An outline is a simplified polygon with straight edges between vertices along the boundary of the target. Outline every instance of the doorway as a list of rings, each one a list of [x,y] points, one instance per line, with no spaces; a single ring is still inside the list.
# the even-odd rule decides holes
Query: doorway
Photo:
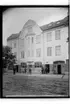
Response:
[[[57,65],[57,70],[58,74],[61,74],[61,65]]]
[[[45,73],[49,73],[50,71],[50,66],[51,65],[47,64],[45,66]]]

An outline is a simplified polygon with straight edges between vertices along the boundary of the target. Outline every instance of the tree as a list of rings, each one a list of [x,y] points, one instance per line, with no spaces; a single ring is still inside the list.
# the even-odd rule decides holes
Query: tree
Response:
[[[3,53],[2,51],[3,57],[2,55],[3,63],[3,68],[8,68],[9,66],[13,66],[14,62],[15,64],[16,59],[15,55],[13,55],[12,51],[11,53],[11,48],[7,46],[3,46],[3,51],[2,49]]]

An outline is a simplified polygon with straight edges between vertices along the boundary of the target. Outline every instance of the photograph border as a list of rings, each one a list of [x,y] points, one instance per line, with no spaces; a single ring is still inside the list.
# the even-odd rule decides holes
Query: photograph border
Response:
[[[0,39],[1,44],[3,44],[2,40],[3,41],[2,37],[3,38],[2,34],[3,35],[2,28],[4,27],[2,26],[3,25],[2,22],[3,22],[3,13],[7,10],[11,8],[47,8],[47,7],[50,7],[50,8],[65,8],[68,7],[68,15],[69,15],[70,10],[69,10],[69,5],[2,5],[2,6],[0,6],[0,20],[2,21],[0,22],[0,27],[1,27],[0,33],[1,35],[0,36],[1,38]],[[34,99],[34,98],[70,98],[70,77],[69,77],[70,75],[69,75],[70,72],[68,68],[68,72],[69,72],[68,74],[68,91],[69,91],[68,97],[65,97],[65,96],[63,97],[62,96],[58,97],[58,96],[52,97],[52,96],[49,97],[49,96],[46,97],[46,96],[38,96],[36,95],[36,96],[31,96],[29,97],[29,96],[26,96],[26,97],[5,97],[3,96],[3,91],[2,90],[3,89],[3,72],[2,71],[3,62],[2,62],[2,59],[1,59],[1,66],[0,67],[1,67],[1,69],[0,69],[0,77],[2,78],[0,79],[0,96],[1,98],[13,98],[14,100],[15,98],[21,98],[22,99],[22,98],[26,98],[26,99],[29,98],[30,99],[31,98],[31,99]],[[69,33],[70,34],[70,31],[69,31],[69,24],[68,24],[68,35],[70,39]],[[2,51],[0,50],[1,51],[1,54],[0,55],[1,55],[1,58],[2,58]],[[68,16],[68,21],[69,21],[69,16]],[[1,45],[1,48],[2,48],[2,45]],[[69,66],[70,66],[70,63],[69,63]],[[69,42],[70,43],[70,42]],[[70,45],[70,44],[69,45]],[[70,50],[69,51],[70,51]]]

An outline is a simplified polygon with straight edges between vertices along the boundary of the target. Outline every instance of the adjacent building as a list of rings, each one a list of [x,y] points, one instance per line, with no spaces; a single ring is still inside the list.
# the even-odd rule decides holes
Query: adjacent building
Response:
[[[7,41],[8,47],[9,45],[12,49],[12,53],[16,55],[18,65],[19,64],[23,63],[21,62],[26,62],[28,64],[34,64],[36,62],[42,62],[42,64],[46,65],[49,70],[48,72],[52,73],[54,68],[54,73],[57,73],[57,71],[60,75],[60,73],[65,71],[66,69],[67,71],[66,67],[68,64],[68,44],[67,40],[68,36],[68,16],[63,19],[55,22],[52,22],[43,26],[40,27],[34,20],[28,20],[23,27],[23,28],[19,33],[15,34],[13,34],[9,37],[8,37]]]

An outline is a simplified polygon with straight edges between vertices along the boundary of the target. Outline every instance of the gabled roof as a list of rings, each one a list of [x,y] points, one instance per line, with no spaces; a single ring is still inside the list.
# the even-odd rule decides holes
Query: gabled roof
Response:
[[[7,41],[10,40],[18,38],[20,34],[20,32],[16,34],[13,34],[7,38]]]
[[[24,25],[23,28],[28,28],[26,27],[30,26],[28,27],[33,26],[37,23],[33,20],[29,19]]]
[[[43,29],[41,30],[44,31],[54,28],[61,26],[65,26],[68,25],[68,16],[63,19],[55,22],[52,22],[48,24],[44,25],[39,28]]]

